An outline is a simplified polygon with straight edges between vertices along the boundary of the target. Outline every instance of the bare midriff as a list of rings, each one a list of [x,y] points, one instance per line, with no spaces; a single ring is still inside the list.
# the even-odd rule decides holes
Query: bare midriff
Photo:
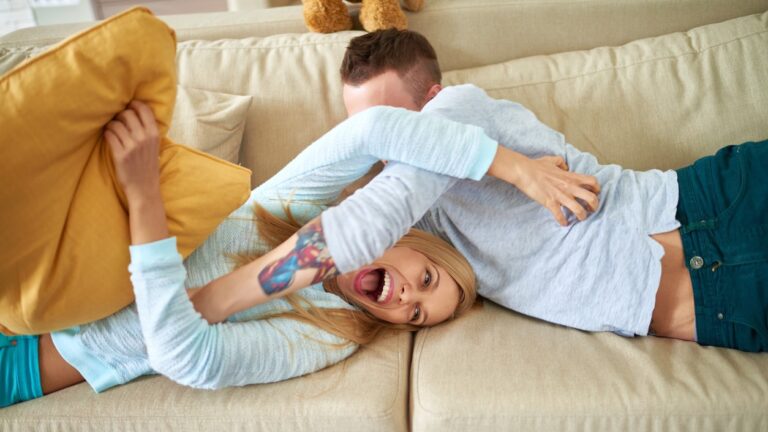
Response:
[[[83,378],[77,370],[64,360],[54,345],[50,334],[44,334],[39,337],[39,364],[40,378],[43,394],[48,394],[84,381]]]
[[[695,311],[692,284],[689,271],[686,266],[681,236],[679,230],[650,236],[664,247],[665,254],[661,261],[662,272],[651,323],[650,330],[655,335],[665,337],[687,340],[695,340]]]

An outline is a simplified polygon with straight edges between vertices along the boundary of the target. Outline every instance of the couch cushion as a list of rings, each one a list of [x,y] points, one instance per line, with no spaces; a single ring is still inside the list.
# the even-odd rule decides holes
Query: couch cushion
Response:
[[[173,115],[168,135],[171,140],[202,151],[233,163],[239,163],[239,155],[248,109],[253,99],[249,96],[234,95],[178,86]]]
[[[444,70],[473,67],[528,56],[626,43],[639,38],[661,35],[768,10],[768,0],[707,0],[704,6],[700,0],[574,0],[570,1],[530,0],[426,0],[423,11],[416,13],[406,12],[410,29],[423,33],[434,43]],[[300,6],[273,7],[266,9],[244,10],[251,6],[259,6],[265,3],[284,4],[289,0],[229,0],[231,12],[177,15],[161,17],[177,31],[179,41],[200,39],[211,40],[230,38],[263,37],[286,33],[307,33]],[[21,29],[0,38],[0,57],[3,49],[52,43],[83,28],[88,24],[65,24],[39,28]],[[353,16],[360,5],[348,4]],[[356,21],[355,29],[362,28]]]
[[[241,162],[253,171],[253,185],[259,184],[273,175],[302,149],[345,117],[338,71],[348,40],[361,32],[340,32],[328,35],[314,34],[293,34],[247,39],[207,41],[188,41],[180,43],[177,56],[179,81],[182,85],[234,94],[253,95],[254,101],[249,111]],[[630,0],[608,3],[601,1],[598,8],[593,1],[568,2],[492,1],[472,2],[458,0],[429,3],[421,13],[411,15],[411,28],[425,33],[434,43],[444,70],[535,54],[555,52],[559,50],[629,42],[632,38],[689,28],[700,23],[707,23],[738,15],[732,2],[714,2],[704,9],[696,2],[663,2]],[[768,8],[768,0],[740,3],[742,13]],[[447,82],[458,82],[453,77],[480,76],[473,71],[463,75],[446,74]],[[473,25],[458,25],[456,18],[472,20]],[[480,26],[480,22],[503,23],[506,30],[500,30],[497,24]],[[456,36],[466,29],[473,29],[464,36]],[[542,27],[552,26],[552,31],[542,31]],[[586,24],[600,21],[600,25]],[[494,70],[504,70],[501,65]]]
[[[342,87],[339,76],[339,66],[349,40],[361,32],[342,32],[329,35],[307,34],[233,40],[183,42],[178,45],[177,58],[179,83],[184,86],[232,94],[253,95],[253,101],[249,110],[241,156],[243,165],[252,169],[254,185],[260,184],[274,174],[303,149],[346,117],[341,95]]]
[[[161,134],[165,136],[171,116],[176,89],[174,66],[175,39],[171,29],[140,7],[117,16],[71,38],[0,76],[0,143],[0,191],[2,238],[0,245],[0,327],[15,333],[38,333],[92,321],[115,312],[132,301],[133,295],[127,270],[129,237],[128,220],[121,189],[115,185],[111,156],[102,141],[102,127],[133,98],[148,102],[155,112]],[[163,139],[160,156],[162,190],[170,232],[178,237],[180,252],[185,256],[192,252],[228,214],[238,207],[249,195],[248,170]]]
[[[494,65],[445,73],[445,85],[470,82],[482,87],[493,97],[517,101],[529,108],[545,123],[564,134],[568,142],[580,149],[595,154],[602,163],[616,163],[632,169],[678,168],[725,145],[768,139],[768,125],[765,114],[768,107],[768,86],[764,85],[768,66],[768,12],[697,28],[687,32],[636,41],[620,47],[610,47],[514,60]]]
[[[630,339],[611,334],[590,334],[526,318],[489,303],[484,309],[449,324],[417,334],[411,376],[412,431],[515,430],[768,430],[768,356],[700,346],[694,343],[649,337]],[[568,141],[597,155],[601,162],[612,162],[639,169],[679,167],[724,145],[768,138],[768,88],[765,84],[768,63],[768,12],[699,28],[687,32],[638,41],[619,47],[528,58],[491,66],[447,73],[446,83],[472,82],[487,89],[492,96],[518,101],[532,109],[546,123],[565,134]]]
[[[414,349],[411,374],[411,399],[412,431],[558,431],[581,430],[622,431],[768,431],[768,355],[738,352],[734,350],[702,347],[694,343],[653,337],[627,338],[607,333],[588,333],[543,322],[514,313],[487,301],[483,308],[453,322],[417,333]]]
[[[304,431],[375,431],[388,432],[407,431],[408,372],[412,338],[410,333],[386,334],[368,347],[360,350],[342,363],[304,377],[276,383],[212,391],[197,390],[180,386],[162,377],[145,378],[96,395],[85,383],[38,399],[2,409],[0,413],[0,430],[8,432],[51,430],[68,431],[146,430],[155,432],[166,431],[213,431],[224,430],[285,432]]]

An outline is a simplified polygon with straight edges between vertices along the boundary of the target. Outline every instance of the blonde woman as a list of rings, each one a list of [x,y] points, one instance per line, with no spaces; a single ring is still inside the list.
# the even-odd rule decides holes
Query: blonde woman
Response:
[[[401,161],[458,177],[480,179],[488,170],[502,172],[541,199],[551,183],[586,184],[595,179],[561,170],[561,159],[502,159],[500,155],[511,156],[477,128],[392,108],[374,109],[346,121],[316,142],[274,177],[252,192],[250,200],[222,223],[204,244],[184,264],[176,249],[175,238],[169,237],[158,181],[158,137],[153,112],[145,104],[134,102],[106,127],[105,138],[113,154],[118,180],[127,197],[132,244],[130,269],[136,303],[98,322],[40,336],[4,337],[0,344],[0,366],[9,378],[2,383],[0,407],[35,398],[86,380],[97,393],[147,374],[160,373],[184,385],[207,389],[278,381],[309,373],[340,361],[371,340],[385,327],[408,330],[434,325],[462,314],[476,299],[474,272],[464,258],[451,246],[433,235],[414,230],[391,230],[389,222],[361,219],[348,199],[335,208],[350,226],[335,224],[332,229],[358,232],[361,249],[346,252],[374,254],[368,265],[349,270],[334,263],[334,234],[328,235],[318,214],[351,182],[362,176],[377,160]],[[392,240],[386,250],[372,250],[364,238],[373,231]],[[387,206],[412,192],[405,190],[384,191],[378,204]],[[266,252],[234,270],[231,258],[260,252]],[[447,151],[454,155],[447,164],[431,162],[436,151]],[[423,131],[424,122],[445,131],[439,141]],[[419,217],[418,211],[401,215],[407,220]]]

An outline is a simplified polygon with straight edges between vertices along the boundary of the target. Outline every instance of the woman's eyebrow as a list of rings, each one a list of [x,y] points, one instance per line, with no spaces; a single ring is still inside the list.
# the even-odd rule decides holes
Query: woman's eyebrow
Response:
[[[439,287],[440,279],[440,273],[439,271],[433,263],[433,274],[434,272],[436,278],[435,282],[432,287],[431,291],[433,292]]]

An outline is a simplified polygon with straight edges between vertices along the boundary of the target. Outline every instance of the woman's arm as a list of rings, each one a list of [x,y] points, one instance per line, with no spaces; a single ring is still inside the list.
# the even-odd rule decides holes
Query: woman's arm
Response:
[[[181,384],[193,387],[212,389],[224,387],[278,381],[312,372],[343,360],[355,350],[354,344],[339,350],[322,343],[339,344],[345,341],[312,326],[288,319],[257,320],[234,323],[209,324],[196,312],[183,289],[185,273],[181,258],[176,249],[175,239],[170,238],[155,242],[131,247],[131,277],[136,297],[136,304],[150,364],[154,370]],[[338,304],[329,305],[315,301],[317,306],[346,307],[339,299]],[[275,311],[288,310],[288,305],[276,304]]]
[[[132,244],[148,243],[168,237],[166,218],[160,190],[159,149],[159,136],[154,115],[148,106],[138,101],[132,101],[127,109],[118,114],[106,127],[104,137],[111,150],[117,178],[125,194],[128,203],[130,232]]]
[[[275,381],[311,372],[341,360],[356,348],[336,349],[322,345],[307,344],[302,335],[307,335],[312,339],[336,344],[345,342],[313,327],[288,320],[254,321],[241,323],[209,325],[194,309],[184,290],[185,271],[173,237],[169,239],[159,185],[159,141],[152,111],[142,103],[132,102],[127,110],[121,113],[106,127],[105,138],[112,152],[117,177],[129,203],[131,239],[131,278],[150,363],[155,370],[178,382],[191,386],[207,388]],[[253,289],[275,295],[304,287],[335,273],[335,268],[322,242],[322,234],[310,225],[272,252],[256,261],[262,270],[251,280],[252,264],[243,274],[256,284]],[[269,261],[279,254],[284,260]],[[332,307],[345,307],[340,301]]]
[[[315,218],[280,245],[258,258],[232,272],[212,281],[195,293],[192,299],[196,310],[204,316],[211,323],[224,321],[228,316],[253,306],[284,296],[338,274],[335,264],[328,251],[320,218]]]

